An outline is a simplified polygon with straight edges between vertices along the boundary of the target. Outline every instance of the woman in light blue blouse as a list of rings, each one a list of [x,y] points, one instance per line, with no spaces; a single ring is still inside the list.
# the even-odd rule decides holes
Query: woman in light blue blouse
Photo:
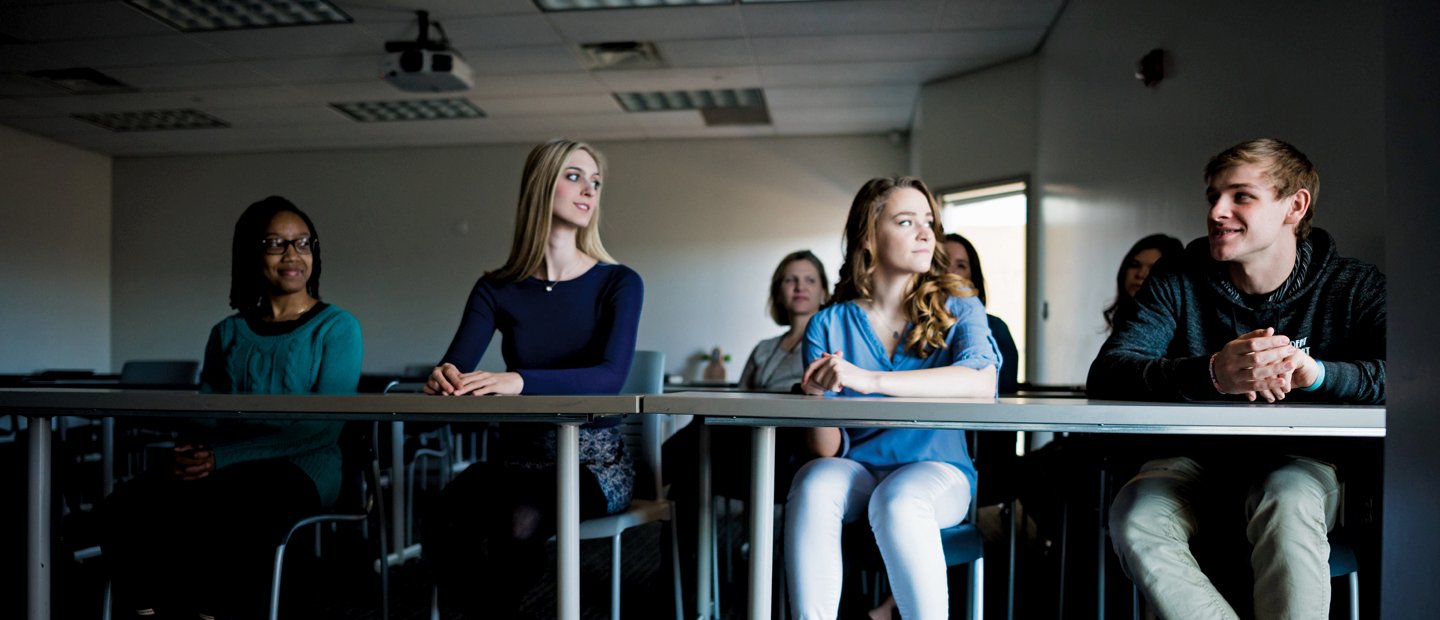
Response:
[[[930,397],[994,397],[1000,360],[981,302],[959,277],[947,273],[935,200],[926,186],[914,177],[873,178],[856,195],[847,218],[845,259],[832,303],[810,320],[805,339],[806,370],[801,384],[808,395],[875,395]],[[840,541],[841,526],[867,515],[885,563],[900,614],[907,619],[945,618],[948,612],[946,572],[939,530],[962,522],[968,511],[975,475],[962,430],[817,428],[808,431],[807,444],[818,458],[799,470],[792,484],[786,516],[785,556],[794,612],[798,618],[835,618],[840,600],[842,567]]]

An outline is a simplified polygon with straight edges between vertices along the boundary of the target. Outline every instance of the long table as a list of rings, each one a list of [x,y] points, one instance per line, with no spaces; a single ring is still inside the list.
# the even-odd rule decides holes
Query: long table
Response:
[[[639,396],[525,396],[437,397],[409,394],[377,395],[242,395],[163,391],[0,389],[0,414],[15,414],[28,418],[27,548],[28,620],[48,620],[51,616],[51,563],[50,500],[52,493],[51,450],[51,419],[60,416],[298,420],[303,419],[433,422],[536,422],[557,424],[557,594],[557,617],[568,620],[579,619],[579,535],[578,426],[601,417],[640,412]]]
[[[863,397],[845,398],[766,394],[696,392],[644,397],[644,412],[700,416],[706,424],[752,426],[752,464],[750,586],[749,617],[755,619],[770,617],[772,575],[775,445],[775,427],[912,427],[975,430],[1197,435],[1242,435],[1378,437],[1385,436],[1385,408],[1310,404],[1163,403],[1049,398],[951,399]],[[708,544],[703,543],[709,521],[701,518],[700,615],[709,617]],[[709,468],[702,461],[700,486],[701,514],[709,514]],[[702,459],[708,454],[702,432]]]

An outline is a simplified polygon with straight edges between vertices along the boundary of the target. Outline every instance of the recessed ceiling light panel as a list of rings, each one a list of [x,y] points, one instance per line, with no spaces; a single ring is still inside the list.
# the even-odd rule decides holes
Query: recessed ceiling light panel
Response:
[[[591,10],[637,8],[642,8],[733,4],[735,0],[533,0],[542,11],[553,12]]]
[[[228,128],[230,124],[218,118],[194,109],[174,109],[128,112],[72,114],[73,117],[115,132],[177,130],[189,129]]]
[[[485,113],[468,99],[460,98],[446,99],[405,100],[331,103],[332,107],[358,122],[393,122],[435,120],[477,119],[486,117]]]
[[[95,69],[87,67],[32,71],[25,75],[43,81],[48,84],[74,94],[96,94],[134,92],[135,88]]]
[[[626,112],[641,112],[727,108],[765,107],[766,103],[762,89],[756,88],[750,89],[724,89],[668,91],[641,91],[616,93],[615,98]]]
[[[123,0],[128,4],[183,32],[198,32],[327,24],[354,22],[350,16],[327,0]]]

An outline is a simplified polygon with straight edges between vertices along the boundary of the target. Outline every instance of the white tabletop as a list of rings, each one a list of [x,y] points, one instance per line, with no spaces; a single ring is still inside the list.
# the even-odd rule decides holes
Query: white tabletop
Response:
[[[37,415],[80,415],[239,418],[294,419],[403,419],[407,421],[440,421],[459,422],[471,419],[490,421],[528,421],[541,422],[584,421],[591,416],[603,416],[639,412],[639,395],[577,396],[474,396],[438,397],[420,394],[289,395],[225,394],[201,394],[193,392],[128,390],[60,389],[26,389],[0,389],[0,412]]]
[[[1279,435],[1377,437],[1385,436],[1385,412],[1384,407],[1302,404],[1177,403],[1047,398],[960,399],[861,397],[816,397],[780,394],[693,392],[644,397],[642,405],[646,412],[705,416],[707,423],[752,426],[903,426],[981,430],[1085,432],[1167,434]]]

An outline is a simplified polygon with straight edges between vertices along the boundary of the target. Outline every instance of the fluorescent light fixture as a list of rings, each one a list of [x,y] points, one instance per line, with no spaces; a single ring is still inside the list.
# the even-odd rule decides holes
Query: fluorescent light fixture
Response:
[[[643,112],[685,110],[700,110],[722,108],[739,108],[766,107],[763,90],[757,88],[743,89],[686,90],[678,91],[644,91],[615,93],[614,96],[623,109],[629,112]]]
[[[614,9],[672,7],[706,6],[744,4],[757,4],[811,2],[819,0],[533,0],[537,7],[546,12],[557,12]]]
[[[90,94],[134,92],[135,88],[97,70],[89,67],[70,68],[33,71],[26,74],[30,77],[41,80],[50,85],[74,94]]]
[[[192,129],[221,128],[230,127],[229,123],[203,112],[192,109],[174,109],[130,112],[73,114],[73,117],[115,132],[174,130]]]
[[[344,23],[350,23],[354,20],[342,10],[327,0],[123,0],[129,5],[183,32],[198,32]]]
[[[552,12],[615,9],[668,7],[714,5],[727,5],[734,4],[734,0],[533,0],[541,11]]]
[[[484,112],[467,99],[463,98],[445,99],[401,100],[364,102],[346,102],[329,104],[334,108],[358,122],[392,122],[436,120],[474,119],[487,117]]]

